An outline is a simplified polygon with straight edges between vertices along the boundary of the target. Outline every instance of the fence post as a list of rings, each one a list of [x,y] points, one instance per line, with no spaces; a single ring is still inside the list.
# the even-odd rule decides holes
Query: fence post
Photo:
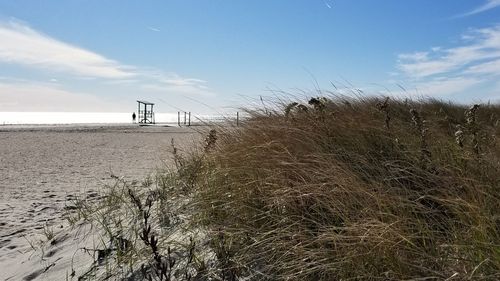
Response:
[[[191,124],[191,112],[189,112],[188,115],[188,126],[192,125]]]
[[[180,120],[180,113],[178,110],[178,126],[181,127]]]
[[[184,110],[184,122],[183,122],[185,126],[186,124],[186,113]]]
[[[239,112],[237,112],[236,115],[236,125],[239,126]]]

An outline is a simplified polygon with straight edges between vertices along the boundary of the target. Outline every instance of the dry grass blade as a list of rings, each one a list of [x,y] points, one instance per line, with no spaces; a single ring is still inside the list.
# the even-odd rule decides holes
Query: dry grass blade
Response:
[[[356,99],[337,97],[332,99],[312,98],[308,107],[296,101],[283,105],[283,111],[251,111],[252,116],[240,129],[217,130],[217,143],[203,159],[201,174],[195,181],[199,221],[215,231],[224,230],[224,240],[230,241],[231,257],[227,263],[233,268],[237,265],[239,274],[255,275],[256,279],[289,280],[407,279],[476,279],[495,280],[500,278],[500,197],[500,150],[497,139],[499,132],[492,117],[500,114],[500,106],[467,108],[434,100],[415,102],[372,98]]]

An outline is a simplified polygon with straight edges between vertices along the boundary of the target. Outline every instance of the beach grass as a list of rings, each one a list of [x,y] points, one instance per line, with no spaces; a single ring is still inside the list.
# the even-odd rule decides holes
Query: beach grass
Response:
[[[488,104],[465,106],[431,99],[414,101],[378,98],[317,97],[304,102],[276,102],[273,106],[247,112],[250,117],[236,126],[212,126],[203,144],[189,152],[179,150],[171,143],[175,166],[134,186],[121,180],[93,207],[80,204],[78,216],[94,223],[105,231],[111,255],[125,276],[141,276],[147,280],[498,280],[500,276],[500,115],[500,106]]]
[[[250,275],[263,280],[356,280],[363,279],[404,280],[444,280],[449,278],[497,280],[500,276],[500,150],[498,138],[500,131],[500,106],[488,104],[465,106],[430,99],[418,101],[375,98],[318,97],[303,103],[278,103],[274,107],[251,111],[251,117],[238,130],[217,128],[217,138],[203,158],[203,170],[196,172],[195,189],[199,221],[225,240],[230,262],[225,263],[235,274]]]

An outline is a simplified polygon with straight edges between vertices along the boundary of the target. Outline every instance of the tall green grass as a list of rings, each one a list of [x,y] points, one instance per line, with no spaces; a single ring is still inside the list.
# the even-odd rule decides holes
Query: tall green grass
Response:
[[[216,128],[207,139],[206,149],[178,168],[195,195],[196,221],[213,232],[213,247],[219,259],[226,281],[240,276],[251,276],[257,280],[399,280],[403,279],[424,280],[500,280],[500,144],[498,139],[500,131],[500,105],[463,106],[434,100],[411,101],[370,98],[351,98],[311,99],[309,104],[276,104],[276,108],[250,111],[251,117],[238,128]]]

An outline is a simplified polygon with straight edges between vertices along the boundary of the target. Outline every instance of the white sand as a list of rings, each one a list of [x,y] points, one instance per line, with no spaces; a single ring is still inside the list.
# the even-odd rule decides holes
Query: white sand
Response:
[[[2,126],[0,133],[0,280],[66,280],[66,274],[72,267],[71,263],[85,263],[90,257],[80,253],[80,257],[73,257],[78,248],[95,241],[79,241],[77,233],[86,231],[85,227],[57,236],[57,245],[51,245],[52,253],[35,254],[27,240],[35,243],[41,239],[43,231],[46,226],[57,233],[59,229],[67,227],[61,216],[64,212],[64,207],[77,196],[81,198],[95,199],[98,195],[97,191],[105,184],[114,182],[113,175],[132,181],[141,181],[156,168],[162,168],[172,160],[170,144],[172,137],[181,149],[190,147],[200,139],[200,134],[189,128],[120,126],[58,126],[16,127]],[[78,269],[78,264],[72,264]],[[46,272],[55,272],[50,275]]]

